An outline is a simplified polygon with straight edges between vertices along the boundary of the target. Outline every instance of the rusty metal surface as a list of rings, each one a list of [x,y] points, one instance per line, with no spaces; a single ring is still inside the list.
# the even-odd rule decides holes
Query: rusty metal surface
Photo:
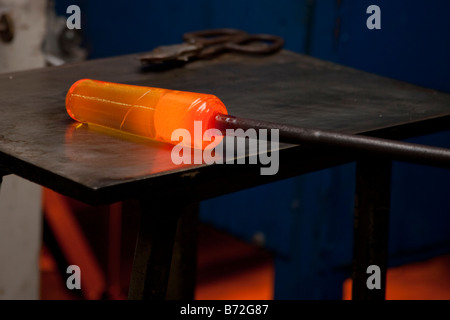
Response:
[[[280,154],[280,171],[276,177],[260,177],[257,166],[217,165],[173,165],[170,156],[172,146],[157,142],[127,138],[93,130],[85,126],[80,127],[70,119],[66,112],[64,102],[66,91],[75,81],[84,78],[214,94],[223,101],[232,115],[260,120],[347,133],[372,133],[389,138],[392,130],[416,123],[427,123],[441,117],[448,120],[450,113],[450,95],[418,87],[282,50],[279,54],[267,56],[251,56],[235,54],[225,54],[214,60],[200,60],[171,70],[141,69],[137,54],[11,74],[0,74],[0,170],[16,174],[62,193],[89,203],[110,202],[156,192],[170,194],[187,187],[193,192],[200,190],[206,183],[215,184],[215,188],[209,188],[203,196],[211,196],[290,176],[347,160],[325,151],[314,151],[301,147],[286,147]],[[253,181],[242,178],[253,176]]]

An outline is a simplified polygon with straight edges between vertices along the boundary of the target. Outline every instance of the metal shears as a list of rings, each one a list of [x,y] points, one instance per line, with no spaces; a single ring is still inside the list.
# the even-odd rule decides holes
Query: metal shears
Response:
[[[155,64],[167,62],[177,62],[175,61],[187,62],[196,59],[208,59],[227,51],[251,54],[270,54],[276,52],[282,48],[284,44],[284,39],[276,35],[264,34],[249,34],[244,31],[236,29],[210,29],[185,33],[183,36],[184,43],[179,44],[160,46],[145,54],[138,57],[143,65]]]

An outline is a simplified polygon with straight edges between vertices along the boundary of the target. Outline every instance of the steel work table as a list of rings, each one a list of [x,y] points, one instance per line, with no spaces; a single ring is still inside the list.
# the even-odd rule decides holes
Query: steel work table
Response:
[[[174,165],[170,157],[172,146],[157,142],[119,136],[78,125],[68,117],[64,106],[66,92],[72,83],[83,78],[215,94],[223,101],[232,115],[326,130],[398,139],[416,136],[448,128],[450,113],[450,95],[393,80],[286,51],[263,57],[227,54],[213,60],[192,62],[184,66],[166,70],[141,69],[135,54],[50,68],[0,75],[0,175],[14,174],[63,194],[93,205],[111,203],[128,199],[137,199],[142,206],[141,228],[137,244],[129,295],[131,299],[162,299],[166,297],[167,285],[178,221],[186,211],[193,210],[197,202],[208,198],[356,160],[355,155],[332,149],[327,150],[302,146],[286,145],[280,149],[280,170],[275,176],[261,176],[259,165]],[[369,157],[358,162],[355,219],[354,298],[384,298],[384,290],[369,290],[365,289],[367,265],[379,264],[385,277],[390,173],[390,161]],[[178,297],[191,298],[192,285],[186,277],[180,276],[180,287],[187,288]],[[174,263],[171,272],[182,274],[187,267]]]

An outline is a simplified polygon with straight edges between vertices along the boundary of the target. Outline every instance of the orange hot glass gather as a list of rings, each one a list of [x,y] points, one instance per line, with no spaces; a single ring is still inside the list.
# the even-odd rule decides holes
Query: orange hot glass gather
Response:
[[[110,128],[156,140],[171,143],[179,143],[171,140],[173,130],[182,128],[188,130],[191,136],[191,147],[203,149],[212,142],[202,140],[205,131],[215,127],[215,116],[220,113],[227,114],[226,106],[214,95],[179,91],[157,88],[120,84],[88,79],[82,79],[73,84],[66,95],[66,108],[68,113],[74,120],[84,123],[97,125]],[[202,137],[194,135],[194,121],[202,121]]]

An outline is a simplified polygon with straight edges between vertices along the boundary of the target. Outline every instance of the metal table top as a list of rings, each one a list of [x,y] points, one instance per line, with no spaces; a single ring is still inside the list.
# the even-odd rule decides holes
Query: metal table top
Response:
[[[278,54],[266,56],[227,54],[213,60],[194,61],[181,67],[165,70],[142,70],[136,55],[131,55],[88,61],[74,64],[15,73],[0,74],[0,170],[18,175],[64,194],[92,204],[112,202],[152,194],[176,195],[177,191],[189,189],[191,193],[202,192],[201,199],[340,163],[349,159],[330,157],[329,151],[305,149],[300,146],[288,146],[280,152],[280,172],[274,177],[258,177],[259,169],[253,166],[231,165],[174,165],[171,160],[172,145],[96,131],[86,126],[80,126],[68,117],[65,108],[65,95],[70,86],[82,77],[107,81],[214,94],[223,101],[231,115],[312,128],[357,134],[371,134],[390,138],[394,128],[401,128],[410,124],[431,122],[437,119],[447,119],[450,115],[450,95],[412,85],[283,50]]]

